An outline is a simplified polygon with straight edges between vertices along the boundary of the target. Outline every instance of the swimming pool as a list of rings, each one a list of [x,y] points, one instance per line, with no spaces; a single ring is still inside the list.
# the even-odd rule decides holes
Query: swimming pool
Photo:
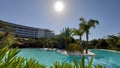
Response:
[[[25,58],[29,58],[27,59],[33,58],[40,62],[42,64],[44,64],[48,66],[49,67],[52,63],[53,65],[53,62],[57,61],[63,63],[64,62],[68,62],[73,61],[73,56],[69,55],[68,56],[61,54],[56,51],[50,51],[52,50],[47,51],[41,50],[38,48],[30,48],[32,49],[28,48],[24,48],[26,49],[21,49],[20,54],[19,52],[17,56],[21,56]],[[90,50],[96,54],[96,55],[93,61],[93,65],[100,64],[105,65],[109,68],[112,68],[117,65],[118,66],[120,66],[119,62],[120,64],[119,56],[120,58],[120,53],[113,52],[101,50]],[[91,58],[92,57],[86,57],[85,62],[87,63]],[[76,56],[76,59],[79,60],[81,59],[81,56]]]
[[[101,64],[106,65],[109,67],[109,66],[113,67],[111,66],[119,66],[120,68],[120,52],[114,52],[106,50],[92,49],[91,51],[95,53],[96,54],[94,58],[94,64],[96,62]]]

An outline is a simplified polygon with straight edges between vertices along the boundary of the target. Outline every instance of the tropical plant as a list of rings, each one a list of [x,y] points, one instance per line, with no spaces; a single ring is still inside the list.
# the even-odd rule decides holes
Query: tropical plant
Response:
[[[69,27],[65,27],[63,30],[63,32],[62,30],[60,35],[62,40],[63,40],[65,44],[65,49],[66,47],[69,43],[70,41],[71,43],[72,37],[72,31]]]
[[[59,46],[58,38],[54,36],[49,38],[48,37],[48,42],[50,47],[53,48],[59,47],[58,44]]]
[[[73,62],[66,63],[62,63],[62,64],[58,62],[53,63],[53,65],[49,67],[52,68],[106,68],[106,66],[103,66],[99,64],[94,66],[92,66],[93,58],[92,56],[91,60],[87,63],[89,64],[85,65],[85,57],[83,56],[80,62],[80,64],[76,59],[75,57],[74,60],[74,64],[71,63]]]
[[[106,37],[106,42],[107,42],[109,46],[108,45],[109,49],[120,50],[119,47],[120,49],[120,45],[119,40],[120,40],[119,36],[112,35],[108,35],[107,39]]]
[[[12,30],[10,26],[10,25],[5,22],[0,20],[0,30],[7,33],[10,33]]]
[[[80,46],[81,50],[80,48],[82,54],[83,54],[83,50],[82,41],[82,37],[84,32],[80,29],[76,30],[78,29],[73,29],[73,35],[79,36],[79,40],[80,44],[81,48]]]
[[[67,38],[71,37],[72,33],[71,29],[69,27],[65,27],[63,30],[62,32],[61,30],[61,35]]]
[[[107,35],[109,36],[104,36],[107,38],[94,39],[90,41],[89,42],[89,47],[92,48],[103,49],[107,49],[116,50],[120,51],[120,38],[118,34],[118,36],[116,35]]]
[[[14,36],[10,33],[12,33],[12,30],[10,26],[3,21],[0,20],[0,29],[3,33],[3,34],[0,39],[0,48],[7,46],[9,47],[10,46],[15,42]]]
[[[0,49],[0,56],[1,54],[0,59],[0,68],[46,68],[46,66],[39,63],[35,60],[33,59],[28,59],[30,60],[27,59],[22,58],[24,57],[19,57],[15,56],[21,51],[16,48],[14,49],[9,49],[9,51],[7,47],[3,47],[5,48]],[[7,54],[6,55],[6,53],[7,53]]]
[[[88,45],[89,38],[89,35],[91,27],[95,28],[97,23],[98,24],[100,23],[96,20],[92,19],[90,19],[87,23],[84,18],[82,18],[78,19],[82,22],[79,24],[81,30],[83,30],[86,34],[86,40],[87,38],[86,47],[86,53],[88,53],[88,47],[89,43]]]
[[[59,62],[55,62],[55,64],[54,62],[52,66],[49,67],[52,68],[75,68],[73,64],[71,62],[69,63],[62,63],[62,64]]]
[[[80,48],[79,44],[75,43],[70,43],[66,48],[66,50],[73,52],[76,51],[81,51]]]
[[[1,46],[2,47],[7,47],[5,46],[11,47],[15,42],[16,41],[14,36],[15,35],[9,34],[5,40],[3,42]]]
[[[4,32],[0,32],[0,40],[4,35],[5,33]]]

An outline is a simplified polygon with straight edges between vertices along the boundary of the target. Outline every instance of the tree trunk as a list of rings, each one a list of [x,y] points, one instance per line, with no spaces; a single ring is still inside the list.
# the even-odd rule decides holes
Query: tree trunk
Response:
[[[83,54],[83,50],[82,43],[82,39],[83,38],[79,37],[80,41],[80,44],[81,48],[80,46],[81,50],[81,54]]]
[[[52,50],[54,46],[53,40],[52,42],[51,46],[52,44]]]
[[[88,37],[88,31],[86,34],[87,43],[86,41],[86,54],[88,54],[88,42],[89,38]]]
[[[65,38],[64,45],[65,43],[65,49],[67,46],[67,40]]]

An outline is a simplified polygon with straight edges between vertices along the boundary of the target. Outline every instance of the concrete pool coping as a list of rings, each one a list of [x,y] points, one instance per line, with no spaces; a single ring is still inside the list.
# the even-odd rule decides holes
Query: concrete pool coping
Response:
[[[78,51],[72,52],[70,52],[65,50],[53,48],[39,48],[42,50],[49,50],[56,51],[62,54],[66,55],[70,55],[81,56],[95,56],[95,53],[94,53],[89,50],[88,49],[88,54],[85,53],[85,49],[83,54],[80,54],[82,53]]]
[[[95,50],[101,50],[113,52],[120,53],[120,51],[115,50],[103,49],[92,49]]]

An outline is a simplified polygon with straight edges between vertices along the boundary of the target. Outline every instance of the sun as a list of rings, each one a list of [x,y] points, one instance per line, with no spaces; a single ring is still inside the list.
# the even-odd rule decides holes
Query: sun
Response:
[[[59,1],[57,1],[54,5],[54,9],[58,12],[62,12],[64,8],[64,6],[63,2]]]

